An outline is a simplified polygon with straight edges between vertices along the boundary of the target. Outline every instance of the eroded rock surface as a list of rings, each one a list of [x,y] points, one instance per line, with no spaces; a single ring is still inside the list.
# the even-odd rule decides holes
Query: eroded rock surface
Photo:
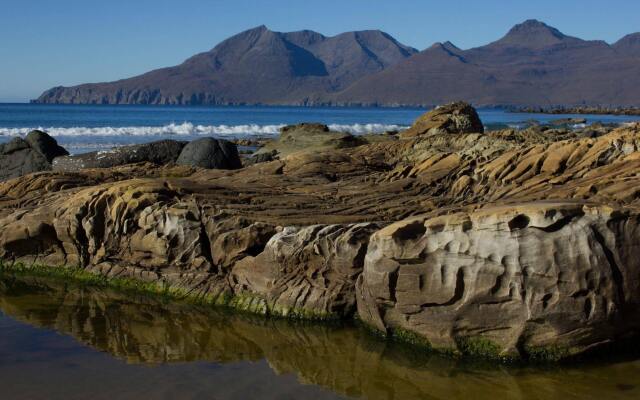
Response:
[[[331,131],[327,125],[316,123],[302,123],[301,124],[285,126],[281,129],[281,133],[278,139],[274,141],[266,143],[256,154],[258,156],[275,152],[277,157],[284,157],[296,152],[314,152],[353,147],[366,143],[362,139],[348,133]]]
[[[250,304],[251,308],[258,309],[262,307],[273,309],[279,314],[306,317],[343,317],[353,315],[356,306],[355,289],[355,281],[362,271],[370,234],[378,228],[377,224],[368,223],[339,225],[314,225],[302,228],[288,227],[273,235],[262,252],[254,257],[246,257],[233,268],[231,278],[235,293],[246,295],[263,297],[264,301],[258,304]]]
[[[16,262],[76,266],[108,276],[125,276],[178,288],[189,296],[204,297],[258,313],[318,318],[356,316],[382,332],[417,337],[435,347],[466,353],[477,350],[484,355],[536,357],[550,354],[564,358],[639,333],[640,314],[638,248],[640,141],[640,125],[632,125],[593,137],[577,131],[540,130],[457,133],[444,132],[320,149],[300,147],[283,157],[235,170],[210,170],[181,166],[141,164],[109,169],[85,169],[75,172],[54,171],[32,174],[0,184],[0,257],[10,264]]]
[[[440,106],[423,115],[416,120],[412,127],[402,133],[402,137],[413,137],[423,135],[429,135],[443,133],[483,133],[484,129],[483,125],[476,111],[470,104],[463,102],[455,102]]]
[[[435,347],[465,351],[470,340],[490,346],[500,355],[527,354],[535,357],[537,351],[552,349],[569,353],[579,353],[592,346],[635,331],[640,327],[637,307],[640,302],[640,260],[632,256],[638,249],[640,238],[638,215],[614,210],[608,207],[571,203],[535,203],[515,206],[489,207],[473,212],[434,217],[417,217],[392,224],[374,234],[371,239],[363,273],[358,283],[359,317],[382,331],[400,329],[419,334]]]

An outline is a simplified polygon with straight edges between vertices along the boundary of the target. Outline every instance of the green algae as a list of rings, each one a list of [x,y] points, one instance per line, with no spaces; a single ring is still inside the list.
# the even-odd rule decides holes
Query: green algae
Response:
[[[465,336],[456,338],[456,344],[459,351],[463,356],[474,358],[478,358],[504,361],[506,362],[510,362],[518,359],[520,357],[510,354],[504,354],[500,345],[485,337],[479,336]]]
[[[390,332],[389,336],[394,340],[409,344],[422,350],[430,352],[435,351],[432,345],[428,339],[414,332],[407,330],[403,328],[393,328]]]
[[[249,293],[232,294],[228,290],[217,293],[204,293],[174,286],[165,281],[148,282],[128,277],[109,277],[77,267],[53,267],[39,264],[7,263],[0,259],[0,274],[8,274],[47,278],[64,282],[71,282],[92,287],[113,289],[121,292],[152,296],[164,302],[177,301],[204,306],[219,307],[230,311],[270,318],[278,318],[308,323],[320,322],[332,323],[344,321],[345,316],[337,313],[311,311],[307,309],[292,308],[277,304],[270,304],[264,297]],[[433,353],[455,358],[462,357],[512,362],[522,359],[538,363],[556,363],[572,356],[570,349],[560,346],[525,346],[522,350],[522,356],[511,354],[503,354],[500,346],[488,338],[479,336],[458,337],[454,347],[448,348],[435,347],[427,338],[412,331],[398,327],[391,328],[387,331],[381,331],[356,317],[356,323],[372,335],[385,340],[390,340],[417,350],[423,353]]]
[[[232,294],[226,291],[218,294],[211,294],[188,290],[174,286],[165,281],[147,282],[138,279],[126,277],[109,277],[77,267],[62,266],[54,267],[40,264],[8,263],[0,259],[0,273],[9,273],[17,275],[27,275],[77,283],[82,285],[115,289],[119,291],[158,297],[164,301],[178,301],[201,305],[208,305],[228,308],[241,312],[271,317],[295,320],[322,321],[338,321],[342,318],[339,314],[318,312],[299,308],[290,308],[283,306],[270,304],[263,297],[249,293]]]
[[[524,351],[529,361],[536,362],[541,362],[545,363],[552,362],[558,362],[571,356],[571,352],[569,348],[563,346],[557,345],[550,345],[546,346],[525,346]]]

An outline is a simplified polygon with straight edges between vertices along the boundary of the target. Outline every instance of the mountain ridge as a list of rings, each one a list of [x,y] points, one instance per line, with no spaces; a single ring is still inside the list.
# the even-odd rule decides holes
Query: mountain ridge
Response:
[[[262,25],[231,36],[209,50],[195,55],[176,66],[157,69],[132,77],[110,82],[84,84],[68,87],[58,86],[45,91],[34,103],[136,104],[289,105],[322,105],[425,106],[463,99],[478,105],[507,106],[554,106],[599,105],[640,106],[640,94],[633,90],[640,82],[640,33],[630,34],[611,44],[597,40],[585,40],[567,35],[539,20],[528,20],[514,26],[501,38],[486,45],[464,50],[447,41],[435,43],[421,52],[399,42],[387,33],[377,30],[352,31],[330,36],[313,31],[275,32]]]

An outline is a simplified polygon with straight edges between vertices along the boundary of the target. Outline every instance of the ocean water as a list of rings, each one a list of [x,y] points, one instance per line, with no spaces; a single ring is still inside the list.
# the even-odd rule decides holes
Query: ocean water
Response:
[[[375,133],[406,128],[426,109],[414,108],[316,108],[294,107],[218,107],[206,106],[70,105],[0,104],[0,142],[5,142],[16,136],[21,136],[36,128],[47,131],[72,153],[77,153],[169,138],[189,140],[205,136],[223,138],[276,137],[281,126],[303,122],[320,122],[329,125],[332,129],[351,132],[355,134]],[[589,122],[617,123],[639,120],[640,117],[592,115],[555,115],[512,113],[494,109],[480,109],[478,113],[486,126],[522,126],[531,120],[542,122],[568,117],[586,117]]]

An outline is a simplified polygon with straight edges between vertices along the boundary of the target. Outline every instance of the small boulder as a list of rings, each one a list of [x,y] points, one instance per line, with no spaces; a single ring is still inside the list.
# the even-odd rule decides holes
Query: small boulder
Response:
[[[273,150],[269,152],[255,153],[250,157],[246,158],[244,161],[244,165],[247,166],[255,164],[274,161],[278,159],[278,154],[276,150]]]
[[[136,145],[118,147],[111,150],[92,152],[70,156],[58,157],[53,161],[53,169],[57,171],[77,171],[88,168],[108,168],[123,165],[142,162],[150,162],[160,165],[164,165],[176,161],[182,150],[185,146],[186,142],[171,140],[162,140],[154,142]]]
[[[180,154],[176,162],[179,165],[194,166],[209,169],[237,169],[242,168],[242,164],[240,160],[236,145],[226,140],[210,138],[206,138],[198,139],[191,142],[186,145]]]
[[[484,133],[484,127],[474,107],[465,102],[453,102],[436,108],[424,114],[417,119],[411,127],[400,134],[401,137],[408,138],[425,135],[467,133]]]
[[[40,131],[31,131],[25,139],[17,137],[4,144],[0,145],[0,181],[11,179],[30,173],[51,170],[52,166],[51,161],[58,155],[63,155],[68,154],[66,150],[58,145],[55,139],[54,139],[44,132]]]

